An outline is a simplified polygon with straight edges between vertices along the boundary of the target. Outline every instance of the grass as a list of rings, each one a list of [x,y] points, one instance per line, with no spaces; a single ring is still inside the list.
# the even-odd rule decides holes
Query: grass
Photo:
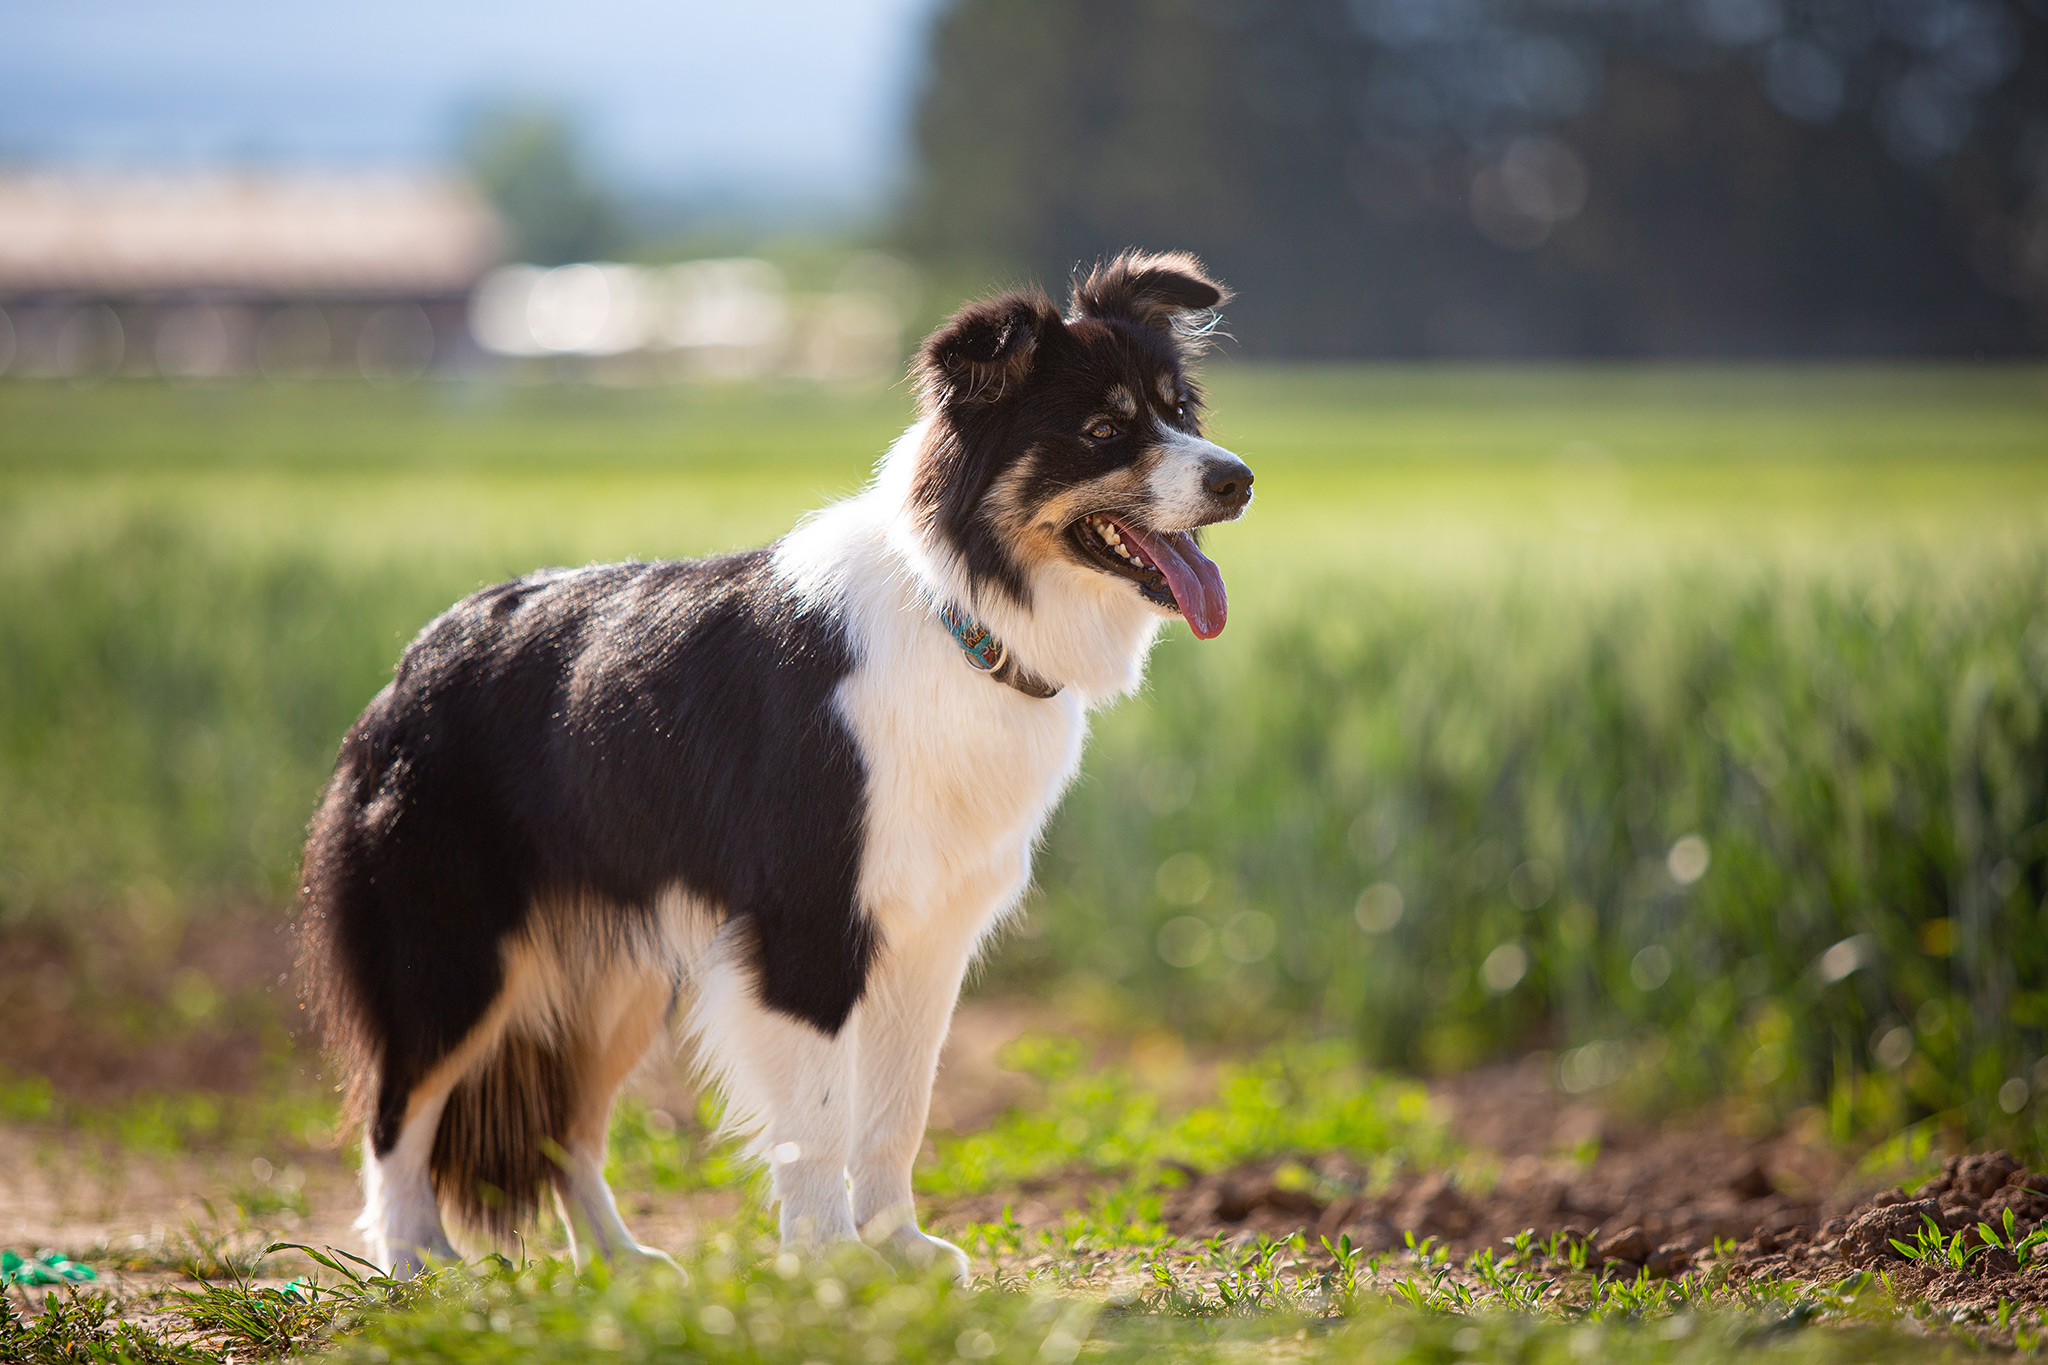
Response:
[[[202,1365],[307,1354],[336,1361],[682,1359],[899,1361],[1260,1358],[1427,1361],[1461,1358],[1665,1360],[1726,1360],[1738,1352],[1784,1361],[1942,1360],[1997,1345],[2032,1355],[2045,1341],[2038,1313],[2003,1302],[1992,1309],[1945,1313],[1894,1293],[1885,1276],[1858,1272],[1837,1283],[1733,1284],[1715,1264],[1672,1280],[1620,1279],[1585,1269],[1583,1240],[1526,1236],[1456,1261],[1428,1240],[1394,1253],[1360,1254],[1345,1240],[1311,1247],[1305,1237],[1190,1243],[1069,1227],[1038,1257],[1000,1248],[995,1272],[970,1288],[893,1273],[870,1254],[847,1252],[811,1259],[778,1252],[764,1222],[747,1214],[683,1254],[680,1272],[578,1267],[557,1257],[488,1257],[396,1283],[347,1252],[289,1242],[248,1245],[248,1231],[193,1230],[173,1264],[185,1283],[153,1288],[52,1292],[31,1315],[0,1298],[0,1357],[12,1361],[174,1361]]]
[[[2038,955],[2044,884],[2043,702],[2048,699],[2047,557],[1970,568],[1900,565],[1839,584],[1773,571],[1741,584],[1691,569],[1569,593],[1530,578],[1475,590],[1431,584],[1330,584],[1311,613],[1266,630],[1257,672],[1236,675],[1174,640],[1153,668],[1158,701],[1105,725],[1088,781],[1070,799],[1043,863],[1043,929],[999,964],[1019,981],[1074,966],[1178,1029],[1216,1037],[1313,1018],[1358,1037],[1375,1060],[1452,1071],[1537,1037],[1568,1051],[1563,1080],[1582,1091],[1649,1071],[1679,1097],[1829,1095],[1842,1138],[1940,1112],[1979,1133],[2010,1129],[2030,1105],[2048,1005],[2048,959]]]
[[[934,1134],[935,1153],[918,1167],[919,1196],[946,1201],[1011,1192],[1032,1182],[1067,1177],[1093,1186],[1092,1202],[1048,1235],[1064,1254],[1084,1242],[1099,1248],[1158,1244],[1167,1238],[1158,1220],[1161,1184],[1188,1170],[1221,1171],[1268,1159],[1344,1153],[1385,1179],[1402,1169],[1433,1169],[1465,1160],[1418,1083],[1367,1071],[1358,1065],[1354,1050],[1338,1042],[1284,1044],[1214,1069],[1213,1095],[1194,1104],[1173,1104],[1127,1064],[1103,1061],[1071,1035],[1027,1034],[1004,1049],[1002,1066],[1036,1081],[1037,1093],[971,1132]],[[629,1097],[614,1116],[608,1177],[619,1189],[677,1194],[744,1184],[759,1174],[716,1137],[716,1105],[707,1097],[701,1112],[682,1121]],[[1025,1244],[1008,1216],[968,1228],[969,1249],[1021,1254]],[[1289,1173],[1326,1203],[1353,1190],[1318,1187],[1319,1177],[1297,1167]],[[763,1216],[751,1230],[764,1233],[772,1224]]]
[[[1384,1158],[1425,1166],[1439,1164],[1453,1153],[1420,1085],[1360,1071],[1351,1048],[1329,1043],[1274,1048],[1251,1061],[1221,1068],[1215,1100],[1175,1113],[1124,1067],[1099,1064],[1072,1038],[1033,1035],[1009,1047],[1004,1066],[1038,1079],[1044,1090],[1034,1103],[1012,1109],[986,1129],[945,1141],[919,1186],[929,1196],[949,1197],[1007,1189],[1027,1180],[1067,1172],[1115,1173],[1144,1188],[1165,1165],[1223,1171],[1266,1157],[1344,1151],[1366,1161]]]
[[[2040,1346],[2041,1324],[2002,1306],[1988,1321],[1924,1320],[1894,1301],[1880,1276],[1860,1275],[1833,1287],[1783,1283],[1759,1290],[1731,1290],[1704,1276],[1669,1282],[1602,1280],[1536,1247],[1455,1267],[1425,1245],[1382,1264],[1336,1246],[1314,1255],[1297,1242],[1156,1256],[1136,1276],[1077,1289],[1046,1278],[1009,1277],[968,1288],[892,1274],[867,1255],[807,1259],[721,1236],[672,1272],[626,1273],[552,1259],[489,1259],[397,1284],[342,1253],[281,1244],[271,1250],[309,1258],[319,1269],[279,1285],[240,1277],[170,1294],[156,1329],[120,1319],[120,1302],[96,1292],[53,1297],[39,1316],[25,1318],[0,1302],[0,1348],[25,1365],[47,1361],[224,1362],[314,1351],[321,1359],[350,1362],[664,1360],[1028,1361],[1261,1359],[1427,1361],[1462,1359],[1666,1361],[1919,1361],[1963,1357],[1994,1341],[2030,1354]]]

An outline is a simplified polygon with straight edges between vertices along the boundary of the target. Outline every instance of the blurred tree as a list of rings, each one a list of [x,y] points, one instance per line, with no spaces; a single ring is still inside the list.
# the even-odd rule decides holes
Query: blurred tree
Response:
[[[593,259],[616,251],[622,238],[619,212],[589,164],[588,155],[573,123],[561,111],[541,105],[495,104],[480,108],[463,121],[462,158],[467,169],[507,222],[512,252],[518,260],[547,265]]]
[[[908,244],[935,261],[997,263],[1057,280],[1079,262],[1130,244],[1193,248],[1242,291],[1232,315],[1253,353],[1306,355],[2026,353],[2048,340],[2048,0],[1204,0],[1191,6],[1160,0],[958,0],[936,22],[915,131],[920,173],[905,227]]]

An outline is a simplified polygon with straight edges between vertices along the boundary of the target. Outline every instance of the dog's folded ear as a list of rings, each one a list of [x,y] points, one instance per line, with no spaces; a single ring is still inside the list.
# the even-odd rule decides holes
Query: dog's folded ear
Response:
[[[1212,310],[1228,300],[1230,291],[1213,279],[1195,256],[1183,252],[1150,254],[1130,251],[1096,267],[1074,286],[1073,311],[1076,315],[1104,319],[1121,317],[1178,337],[1189,332],[1187,315]]]
[[[921,385],[930,405],[995,400],[1028,374],[1047,331],[1063,327],[1057,308],[1041,290],[1029,289],[1013,291],[963,307],[923,343],[918,366]]]

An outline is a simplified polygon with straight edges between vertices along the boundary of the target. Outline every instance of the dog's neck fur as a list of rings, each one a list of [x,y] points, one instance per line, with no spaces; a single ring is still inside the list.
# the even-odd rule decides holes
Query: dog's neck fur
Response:
[[[992,632],[1024,669],[1053,685],[1074,692],[1089,707],[1102,706],[1135,691],[1142,681],[1145,661],[1165,619],[1138,599],[1127,583],[1064,563],[1037,566],[1028,576],[1030,604],[1027,608],[997,589],[974,590],[959,553],[911,506],[912,477],[927,435],[928,419],[915,424],[894,443],[866,490],[809,518],[787,537],[778,551],[778,563],[794,573],[801,589],[843,595],[852,589],[853,560],[881,553],[893,571],[901,610],[930,612],[927,595],[954,602]],[[931,628],[943,635],[946,629],[934,617]]]

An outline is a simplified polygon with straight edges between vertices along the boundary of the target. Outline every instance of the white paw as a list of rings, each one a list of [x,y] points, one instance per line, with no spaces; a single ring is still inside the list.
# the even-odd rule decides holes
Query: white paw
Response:
[[[391,1250],[383,1257],[377,1258],[390,1265],[389,1278],[400,1280],[414,1278],[423,1273],[433,1264],[452,1264],[461,1261],[460,1254],[443,1238],[424,1246],[403,1245]]]
[[[904,1226],[891,1232],[877,1244],[877,1249],[892,1261],[921,1272],[938,1269],[958,1284],[964,1286],[970,1283],[969,1259],[963,1250],[950,1242],[930,1236],[911,1226]]]
[[[785,1229],[780,1244],[781,1253],[805,1262],[814,1261],[840,1265],[842,1269],[860,1277],[893,1274],[896,1266],[873,1245],[851,1232],[824,1239],[808,1236],[808,1226],[801,1226],[796,1230]]]
[[[637,1265],[645,1268],[664,1267],[679,1274],[683,1273],[678,1265],[669,1254],[658,1248],[637,1243],[630,1243],[612,1256],[615,1263],[622,1265]]]

